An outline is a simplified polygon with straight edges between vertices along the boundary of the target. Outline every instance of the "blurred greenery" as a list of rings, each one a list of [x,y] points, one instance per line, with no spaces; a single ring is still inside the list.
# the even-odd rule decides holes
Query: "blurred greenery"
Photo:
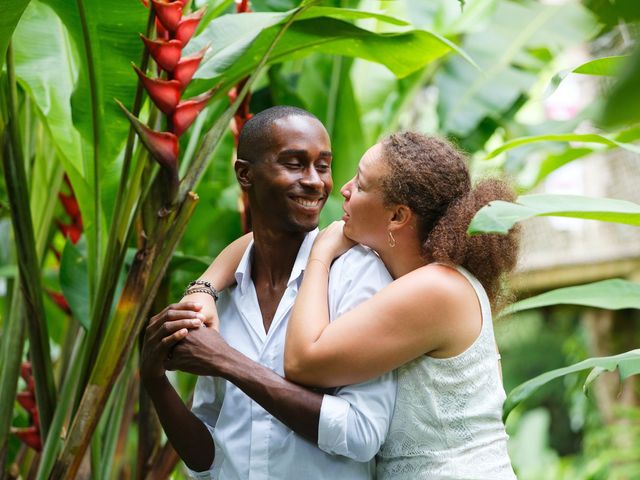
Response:
[[[640,6],[637,0],[568,0],[543,2],[532,0],[435,0],[427,2],[364,0],[326,0],[308,10],[287,31],[253,86],[249,110],[256,112],[275,104],[292,104],[313,112],[326,126],[332,139],[334,191],[321,216],[322,226],[341,216],[340,186],[352,176],[362,152],[384,135],[406,128],[448,136],[469,154],[475,179],[494,172],[511,177],[521,195],[518,203],[490,207],[501,215],[475,217],[477,229],[495,228],[496,218],[502,231],[529,216],[556,214],[639,225],[640,204],[616,193],[613,199],[541,194],[540,188],[553,173],[599,155],[606,160],[623,151],[637,162],[640,148]],[[118,283],[107,307],[113,313],[145,233],[135,204],[130,212],[132,233],[125,238],[123,262],[104,266],[108,227],[118,220],[115,207],[128,127],[112,96],[131,106],[136,82],[129,62],[140,64],[142,47],[136,36],[145,29],[147,12],[135,2],[84,0],[89,20],[84,26],[79,12],[60,0],[8,1],[0,23],[0,53],[12,37],[18,95],[19,123],[28,179],[26,183],[42,271],[41,283],[46,291],[63,293],[73,313],[69,317],[45,294],[44,307],[55,376],[60,389],[83,330],[90,326],[99,269],[112,268]],[[600,375],[584,394],[583,387],[602,371],[573,373],[540,385],[512,411],[507,421],[512,461],[520,479],[628,479],[640,477],[640,396],[635,375],[620,384],[617,372]],[[616,355],[637,348],[640,335],[640,315],[635,294],[640,273],[636,269],[623,280],[577,278],[552,291],[556,284],[528,290],[525,279],[511,313],[496,319],[496,336],[501,352],[506,394],[539,375],[595,357]],[[180,175],[185,175],[201,147],[201,139],[228,107],[227,90],[255,68],[283,22],[300,3],[296,0],[252,0],[251,7],[259,14],[237,15],[232,0],[195,0],[193,7],[208,6],[206,16],[186,54],[211,42],[211,48],[186,97],[208,89],[221,79],[222,89],[180,140]],[[156,304],[180,299],[185,284],[201,272],[223,247],[242,233],[240,194],[233,171],[234,137],[229,128],[206,160],[209,165],[194,187],[200,201],[169,263]],[[100,478],[122,478],[136,473],[139,433],[154,422],[139,415],[135,348],[120,379],[115,383],[95,436],[105,448],[93,451]],[[0,192],[0,338],[6,329],[20,280],[7,189],[3,179]],[[76,246],[60,232],[59,225],[71,219],[55,198],[63,186],[63,175],[68,176],[83,219],[83,237]],[[17,460],[25,473],[33,460],[13,435],[0,436],[0,469]],[[0,80],[0,132],[11,119],[7,110],[7,67],[4,56]],[[170,377],[185,400],[193,389],[195,377],[178,373]],[[11,417],[0,421],[18,427],[30,425],[29,415],[16,404]],[[577,82],[588,84],[586,102],[568,94]],[[146,121],[154,109],[145,103],[138,117]],[[147,166],[142,180],[154,179],[157,167]],[[171,478],[187,478],[180,463]],[[130,177],[137,161],[146,161],[135,150]],[[92,84],[88,58],[96,75]],[[18,391],[27,386],[20,378]]]

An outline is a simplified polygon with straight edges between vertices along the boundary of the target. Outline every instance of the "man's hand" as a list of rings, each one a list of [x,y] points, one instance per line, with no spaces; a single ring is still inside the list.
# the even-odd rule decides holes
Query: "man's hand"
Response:
[[[141,355],[141,377],[144,382],[152,382],[165,376],[165,364],[173,347],[188,335],[189,330],[198,329],[203,326],[204,315],[200,313],[202,305],[194,302],[184,302],[170,305],[151,319],[146,329]]]
[[[222,376],[223,365],[236,351],[228,345],[220,335],[218,331],[212,327],[203,327],[196,330],[189,331],[173,349],[170,357],[165,363],[166,370],[179,370],[197,375],[208,376]]]

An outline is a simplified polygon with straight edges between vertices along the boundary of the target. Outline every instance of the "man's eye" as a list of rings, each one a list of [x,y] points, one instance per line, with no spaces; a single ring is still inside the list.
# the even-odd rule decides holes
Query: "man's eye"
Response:
[[[320,172],[326,172],[330,171],[331,167],[329,164],[321,164],[316,166],[316,170]]]
[[[285,166],[289,168],[298,168],[302,165],[298,162],[288,162],[284,164],[286,165]]]

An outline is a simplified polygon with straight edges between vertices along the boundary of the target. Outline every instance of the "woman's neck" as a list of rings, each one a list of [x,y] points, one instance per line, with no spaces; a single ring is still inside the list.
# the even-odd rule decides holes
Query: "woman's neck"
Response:
[[[396,279],[414,270],[427,264],[421,253],[421,248],[415,246],[402,248],[394,247],[386,247],[378,252],[379,255],[392,277]]]

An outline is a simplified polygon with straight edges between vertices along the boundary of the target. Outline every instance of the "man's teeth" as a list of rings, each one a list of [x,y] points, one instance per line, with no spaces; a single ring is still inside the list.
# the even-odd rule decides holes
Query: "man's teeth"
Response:
[[[320,202],[320,199],[312,200],[305,199],[303,198],[295,198],[294,200],[299,204],[305,207],[315,207],[319,206]]]

